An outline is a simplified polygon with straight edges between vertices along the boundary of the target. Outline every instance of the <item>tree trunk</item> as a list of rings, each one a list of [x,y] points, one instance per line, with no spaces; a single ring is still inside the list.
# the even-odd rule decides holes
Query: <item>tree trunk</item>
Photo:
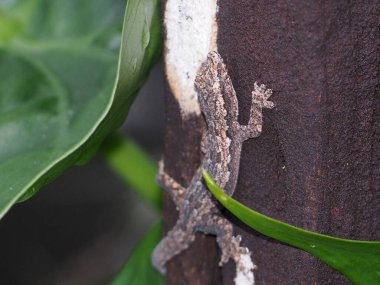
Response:
[[[285,1],[219,0],[217,19],[217,48],[224,60],[235,88],[239,102],[239,122],[246,123],[249,115],[250,97],[254,82],[263,83],[273,90],[272,100],[276,105],[275,109],[264,111],[263,132],[259,138],[246,141],[243,146],[238,184],[233,197],[249,207],[269,216],[308,230],[350,239],[380,240],[380,108],[379,84],[380,50],[380,1]],[[273,284],[351,284],[343,276],[309,254],[267,238],[250,229],[226,213],[234,223],[236,233],[242,235],[244,245],[251,249],[253,260],[257,267],[255,274],[256,285]],[[167,172],[181,183],[187,186],[200,160],[200,146],[202,117],[195,113],[184,116],[176,98],[169,91],[166,100],[166,129],[164,158]],[[217,267],[220,253],[213,237],[200,234],[189,249],[172,259],[168,264],[167,285],[233,284],[235,271],[234,264],[230,262],[222,268]],[[174,225],[177,213],[168,195],[164,201],[166,230]]]

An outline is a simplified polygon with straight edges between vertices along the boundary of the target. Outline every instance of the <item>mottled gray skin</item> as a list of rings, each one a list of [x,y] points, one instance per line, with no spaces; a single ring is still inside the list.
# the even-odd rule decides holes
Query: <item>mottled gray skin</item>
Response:
[[[271,94],[271,89],[266,90],[264,85],[258,86],[255,82],[255,89],[252,93],[252,102],[249,121],[247,125],[239,125],[238,120],[238,105],[236,94],[226,68],[220,55],[216,52],[209,52],[206,62],[202,64],[195,80],[195,87],[198,93],[200,107],[207,124],[207,128],[202,140],[202,151],[204,155],[201,165],[194,174],[190,184],[186,189],[165,173],[161,164],[158,179],[165,189],[168,190],[179,211],[179,217],[175,226],[157,246],[154,251],[152,258],[153,265],[164,274],[166,262],[189,246],[194,241],[196,232],[215,235],[222,252],[220,265],[224,265],[232,257],[237,264],[241,253],[248,250],[240,246],[240,237],[233,237],[233,225],[222,216],[210,194],[202,181],[202,170],[205,169],[214,178],[217,183],[228,195],[232,195],[236,186],[238,175],[242,144],[247,139],[257,137],[261,134],[262,126],[262,108],[271,108],[275,105],[267,100]]]

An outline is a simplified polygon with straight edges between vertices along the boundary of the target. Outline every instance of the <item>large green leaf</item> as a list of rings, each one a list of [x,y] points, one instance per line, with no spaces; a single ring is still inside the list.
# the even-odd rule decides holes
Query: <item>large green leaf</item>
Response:
[[[129,138],[121,136],[120,134],[113,134],[107,138],[101,149],[103,153],[107,163],[113,171],[121,177],[125,183],[135,191],[141,198],[159,211],[162,209],[162,190],[155,180],[155,178],[157,171],[157,164],[152,161],[148,154]]]
[[[299,248],[312,254],[339,271],[349,279],[356,284],[363,285],[371,285],[380,284],[380,242],[372,242],[343,239],[304,230],[268,217],[252,210],[241,204],[222,191],[206,171],[203,175],[208,187],[221,204],[229,210],[233,214],[250,227],[265,235],[293,246]]]
[[[9,0],[0,2],[0,201],[0,219],[17,200],[26,199],[41,187],[55,178],[72,165],[85,163],[95,152],[105,137],[122,123],[135,96],[147,76],[150,69],[161,54],[161,43],[159,5],[159,0],[129,0],[126,7],[118,63],[118,51],[125,0]]]
[[[161,274],[153,268],[151,261],[151,255],[155,247],[161,239],[163,231],[162,223],[159,222],[148,232],[142,240],[133,251],[131,255],[126,263],[118,274],[114,279],[111,284],[112,285],[160,285],[164,284],[164,280]]]

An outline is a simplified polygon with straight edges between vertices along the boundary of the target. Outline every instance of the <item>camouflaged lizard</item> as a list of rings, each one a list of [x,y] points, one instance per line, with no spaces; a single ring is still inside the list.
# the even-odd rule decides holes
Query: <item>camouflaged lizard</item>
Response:
[[[179,217],[173,229],[169,231],[164,239],[155,248],[152,258],[153,265],[164,274],[166,262],[187,248],[194,241],[196,232],[215,235],[222,254],[219,265],[221,266],[231,258],[235,261],[238,271],[243,272],[253,285],[253,264],[250,260],[250,253],[248,249],[240,245],[242,237],[233,235],[233,225],[221,215],[220,211],[216,206],[215,201],[202,181],[202,170],[205,169],[228,195],[233,195],[237,182],[242,145],[245,140],[257,137],[261,134],[263,121],[262,108],[273,108],[274,104],[267,100],[273,92],[262,85],[254,84],[249,120],[247,125],[240,125],[238,121],[238,103],[236,94],[226,68],[220,55],[216,52],[210,52],[201,67],[195,79],[195,87],[197,91],[200,107],[207,125],[207,129],[203,135],[201,148],[204,155],[200,166],[196,171],[189,186],[185,188],[178,183],[163,171],[163,163],[161,163],[158,179],[165,189],[169,191],[179,213]],[[248,258],[250,262],[242,262]]]

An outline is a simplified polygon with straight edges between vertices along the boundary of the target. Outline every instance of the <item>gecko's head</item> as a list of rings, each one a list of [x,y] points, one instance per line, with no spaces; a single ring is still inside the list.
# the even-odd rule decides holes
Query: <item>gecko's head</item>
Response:
[[[208,53],[207,57],[208,65],[211,67],[215,67],[216,70],[216,66],[220,63],[223,63],[223,61],[219,53],[215,51],[212,51]]]
[[[198,100],[202,113],[209,117],[221,116],[225,115],[223,111],[222,87],[221,82],[223,81],[226,74],[226,69],[224,65],[221,57],[218,52],[212,51],[207,55],[207,59],[205,61],[201,66],[196,77],[195,82],[195,88],[198,93]]]
[[[212,51],[208,53],[207,58],[202,64],[199,70],[195,79],[195,87],[199,94],[200,93],[204,92],[209,93],[210,90],[206,91],[207,87],[210,88],[210,86],[206,86],[212,84],[217,81],[218,74],[218,70],[219,70],[221,66],[224,66],[223,61],[221,57],[218,52],[214,51]]]

